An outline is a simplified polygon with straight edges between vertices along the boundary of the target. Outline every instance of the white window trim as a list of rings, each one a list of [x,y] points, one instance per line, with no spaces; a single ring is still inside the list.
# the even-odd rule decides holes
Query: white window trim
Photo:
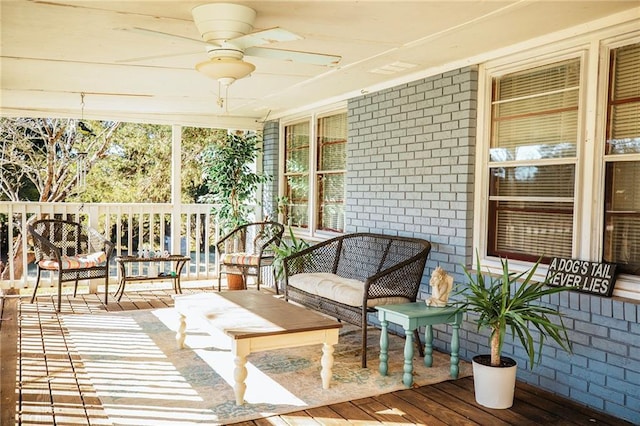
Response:
[[[317,171],[317,124],[318,120],[324,117],[347,112],[347,103],[343,101],[299,114],[293,116],[282,118],[279,125],[279,162],[278,179],[279,197],[283,196],[286,185],[286,180],[283,172],[285,160],[285,127],[304,122],[309,122],[310,135],[309,170],[309,189],[310,193],[308,210],[309,224],[308,228],[291,227],[295,235],[311,241],[320,241],[343,234],[333,232],[317,230],[317,218],[315,214],[317,206],[317,186],[316,181]],[[282,215],[279,215],[279,220],[283,220]],[[346,187],[345,189],[345,206],[346,204]]]
[[[599,119],[597,129],[596,138],[600,155],[599,162],[602,169],[599,185],[601,196],[604,197],[605,180],[604,177],[604,163],[614,160],[615,156],[604,157],[605,134],[607,109],[607,96],[610,66],[609,68],[610,53],[614,49],[629,44],[640,43],[640,30],[634,33],[627,33],[602,40],[599,52],[598,62],[600,67],[600,75],[598,97],[598,115]],[[620,274],[617,278],[614,290],[614,296],[624,297],[637,300],[640,300],[640,276],[624,274]],[[603,252],[604,237],[601,227],[598,237],[597,255]],[[625,155],[624,159],[617,161],[640,161],[640,154],[635,154],[631,155]],[[600,207],[597,211],[598,215],[596,220],[602,225],[604,222],[604,209]]]
[[[501,268],[500,260],[496,257],[486,256],[487,249],[489,170],[489,156],[492,79],[505,74],[528,69],[581,55],[581,77],[579,129],[576,164],[576,186],[574,206],[574,230],[573,257],[586,260],[600,261],[602,255],[604,216],[604,153],[607,92],[608,88],[609,54],[612,49],[640,40],[640,33],[633,27],[623,25],[613,30],[608,29],[596,35],[565,41],[533,51],[522,52],[479,65],[478,73],[478,96],[477,133],[474,202],[473,267],[476,263],[476,252],[480,257],[480,261],[486,272],[499,272]],[[640,276],[621,274],[617,277],[613,296],[640,300]],[[524,271],[532,266],[532,262],[510,261],[510,267],[515,271]],[[547,271],[546,265],[541,265],[536,274],[536,279],[543,279]],[[640,159],[640,153],[629,159]],[[612,35],[612,31],[622,35]]]

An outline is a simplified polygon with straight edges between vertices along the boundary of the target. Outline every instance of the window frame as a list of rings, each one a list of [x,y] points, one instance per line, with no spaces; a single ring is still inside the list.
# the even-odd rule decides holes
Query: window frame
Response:
[[[285,196],[286,180],[285,165],[286,157],[286,149],[285,130],[287,126],[308,122],[309,128],[309,168],[307,173],[309,181],[308,214],[308,227],[290,226],[296,236],[311,240],[322,240],[341,235],[347,231],[339,232],[318,229],[320,200],[319,198],[318,175],[325,173],[318,168],[319,145],[318,140],[318,123],[320,119],[339,114],[348,114],[346,101],[281,119],[279,133],[280,137],[279,162],[278,174],[279,178],[279,197]],[[343,198],[345,210],[347,205],[347,198],[346,183],[347,169],[344,169],[345,185]],[[285,220],[283,214],[279,212],[279,221]],[[345,150],[345,158],[347,155],[347,150]],[[348,145],[348,130],[347,133],[346,131]],[[331,173],[337,173],[334,169]],[[346,228],[346,216],[344,222]]]
[[[610,56],[613,49],[640,41],[640,31],[634,30],[618,37],[607,32],[568,43],[561,43],[527,51],[480,64],[478,72],[478,101],[474,212],[473,256],[479,255],[481,263],[491,272],[500,272],[500,259],[487,255],[489,223],[489,169],[496,164],[489,161],[491,139],[492,97],[492,78],[580,56],[580,86],[578,124],[578,135],[575,161],[576,173],[574,200],[572,257],[592,261],[602,261],[604,240],[605,162],[615,160],[605,156],[606,121],[607,99],[609,84]],[[619,273],[613,295],[640,300],[640,276]],[[532,262],[510,260],[510,265],[517,271],[523,271],[531,267]],[[547,265],[541,265],[537,273],[536,279],[543,279],[547,271]],[[640,160],[640,154],[632,154],[627,160],[633,161]]]
[[[501,209],[496,207],[492,211],[491,206],[492,202],[500,202],[519,201],[552,203],[549,208],[553,208],[556,203],[563,205],[571,204],[573,210],[571,248],[575,252],[576,244],[576,220],[575,213],[577,201],[578,175],[578,164],[580,141],[584,138],[581,129],[582,97],[583,93],[582,84],[584,77],[583,70],[584,56],[578,52],[574,55],[568,55],[560,59],[554,59],[515,70],[507,68],[498,73],[491,74],[488,84],[491,84],[491,94],[489,116],[490,123],[488,144],[489,152],[487,170],[483,173],[488,173],[487,197],[488,201],[487,207],[488,211],[487,222],[495,222],[495,217]],[[558,64],[577,60],[580,68],[578,88],[576,135],[576,155],[572,156],[536,159],[496,161],[491,161],[490,155],[494,134],[496,120],[493,113],[494,105],[500,105],[513,101],[517,102],[532,96],[521,96],[509,101],[494,99],[496,79],[516,73],[531,71],[541,67],[553,67]],[[575,178],[572,197],[552,196],[542,197],[531,195],[520,196],[500,195],[491,195],[491,171],[500,168],[510,169],[520,167],[541,167],[568,166],[572,166]],[[487,237],[485,241],[486,245],[484,253],[492,251],[490,242],[497,242],[498,230],[487,225]],[[511,255],[523,257],[522,261],[536,262],[538,255],[512,253]],[[545,116],[550,111],[544,110]],[[510,256],[506,251],[503,256]],[[546,92],[541,96],[547,96]],[[497,248],[495,252],[501,252]],[[536,96],[541,94],[536,92]]]
[[[600,72],[598,112],[600,119],[598,123],[598,138],[601,142],[600,147],[600,163],[602,167],[601,195],[602,199],[599,205],[599,219],[600,229],[598,255],[600,259],[604,256],[604,237],[606,192],[605,171],[607,163],[626,161],[640,161],[640,153],[630,154],[606,154],[606,144],[608,120],[608,101],[612,51],[623,46],[640,43],[640,30],[634,33],[603,40],[599,61]],[[635,275],[620,273],[617,278],[614,291],[614,296],[620,296],[640,300],[640,275]]]

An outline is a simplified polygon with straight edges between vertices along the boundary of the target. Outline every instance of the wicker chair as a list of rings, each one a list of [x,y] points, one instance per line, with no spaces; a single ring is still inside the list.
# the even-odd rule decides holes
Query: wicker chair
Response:
[[[45,270],[57,273],[58,288],[58,302],[57,311],[61,312],[62,282],[75,281],[74,294],[76,296],[78,281],[84,279],[105,278],[105,306],[108,301],[109,260],[115,245],[96,230],[75,222],[56,219],[41,219],[28,226],[28,230],[33,240],[37,270],[37,280],[31,300],[31,304],[35,299],[42,273]]]
[[[367,313],[374,312],[377,305],[412,302],[416,301],[417,296],[431,244],[427,240],[368,233],[352,233],[330,239],[303,250],[284,259],[285,279],[284,278],[285,298],[338,319],[361,327],[362,337],[362,367],[366,367]],[[349,294],[350,302],[344,302],[345,293]],[[423,353],[418,336],[416,335],[421,355]]]
[[[218,291],[221,291],[221,279],[222,273],[228,273],[241,272],[246,281],[247,276],[255,276],[257,289],[260,290],[261,278],[261,268],[272,264],[274,257],[273,252],[270,248],[272,244],[279,244],[284,231],[284,226],[280,223],[268,221],[245,224],[239,226],[216,242],[217,250],[220,256],[218,278]],[[276,293],[279,287],[276,285]]]

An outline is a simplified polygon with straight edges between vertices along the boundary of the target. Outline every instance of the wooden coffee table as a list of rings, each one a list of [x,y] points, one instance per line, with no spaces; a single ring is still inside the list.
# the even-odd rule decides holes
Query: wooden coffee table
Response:
[[[321,375],[323,388],[328,390],[332,373],[334,345],[338,342],[340,323],[317,313],[256,290],[239,290],[216,293],[206,293],[174,296],[175,308],[180,316],[180,324],[176,337],[179,347],[184,348],[186,322],[199,326],[204,331],[216,336],[220,330],[231,339],[235,367],[234,374],[234,388],[237,406],[243,404],[246,387],[245,380],[247,376],[246,357],[253,352],[317,344],[322,344]]]

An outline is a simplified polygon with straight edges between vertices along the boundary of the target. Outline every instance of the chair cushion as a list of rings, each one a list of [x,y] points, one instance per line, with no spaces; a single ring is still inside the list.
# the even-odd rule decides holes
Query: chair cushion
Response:
[[[222,257],[222,263],[226,265],[234,265],[255,266],[259,266],[260,257],[256,255],[253,255],[245,253],[225,253]]]
[[[299,289],[308,293],[344,304],[356,307],[361,307],[364,293],[364,282],[353,279],[344,278],[335,274],[327,273],[303,273],[293,275],[288,278],[288,285]],[[406,303],[411,301],[407,298],[403,297],[387,297],[383,298],[369,299],[366,306],[371,307],[380,305]]]
[[[79,269],[88,268],[105,265],[107,258],[105,251],[93,253],[84,255],[72,256],[63,256],[61,259],[61,269],[65,270],[68,269]],[[58,262],[52,259],[43,259],[38,264],[41,269],[54,270],[58,270],[59,268]]]

